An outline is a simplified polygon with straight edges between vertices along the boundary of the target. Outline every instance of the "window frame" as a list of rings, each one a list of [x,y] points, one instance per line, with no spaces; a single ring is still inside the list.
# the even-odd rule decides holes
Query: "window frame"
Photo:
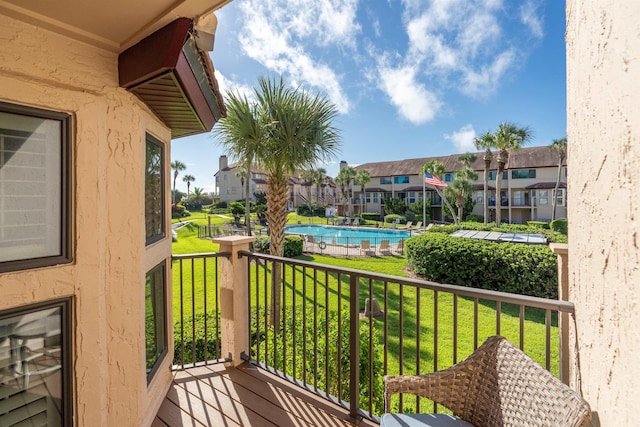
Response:
[[[392,184],[393,181],[391,177],[381,177],[379,178],[380,182],[380,185],[388,185]]]
[[[165,164],[166,160],[165,147],[164,143],[150,134],[146,132],[145,141],[145,246],[148,246],[167,237],[167,228],[166,224],[167,220],[166,199],[166,192],[165,183],[166,175]],[[156,235],[147,236],[147,220],[148,222],[146,205],[147,195],[147,175],[146,164],[147,160],[146,157],[147,147],[150,143],[160,149],[160,182],[161,212],[160,216],[161,226],[161,233]]]
[[[167,269],[166,260],[164,259],[146,272],[144,285],[145,299],[144,297],[145,305],[144,317],[145,331],[145,368],[147,380],[147,384],[148,386],[151,382],[163,361],[167,357],[168,351],[167,304]],[[162,338],[164,342],[162,351],[158,354],[151,368],[147,368],[147,351],[146,347],[147,337],[146,320],[147,322],[146,301],[146,289],[149,276],[155,274],[158,269],[161,271],[162,282],[159,287],[162,291],[162,295],[161,308],[163,316],[161,324],[162,326]],[[154,309],[154,328],[158,328],[157,319],[155,308],[152,303],[152,309]],[[152,294],[155,289],[151,289]]]
[[[62,396],[62,402],[61,406],[62,410],[61,418],[63,427],[71,427],[73,424],[73,402],[75,398],[73,391],[73,360],[72,319],[73,300],[71,296],[64,298],[30,304],[23,306],[0,310],[0,320],[20,316],[26,315],[55,308],[60,308],[60,348],[61,352],[60,359],[61,368],[60,381],[60,385]]]
[[[393,183],[396,184],[407,184],[411,181],[410,180],[409,176],[405,175],[401,176],[394,176],[393,179]]]
[[[0,261],[0,273],[46,267],[71,263],[73,259],[72,250],[72,209],[71,198],[72,188],[71,162],[72,128],[71,115],[67,113],[8,103],[0,101],[0,113],[5,113],[55,121],[60,122],[60,158],[58,159],[60,167],[59,185],[60,191],[60,221],[58,225],[59,245],[59,253],[53,255],[4,261]]]

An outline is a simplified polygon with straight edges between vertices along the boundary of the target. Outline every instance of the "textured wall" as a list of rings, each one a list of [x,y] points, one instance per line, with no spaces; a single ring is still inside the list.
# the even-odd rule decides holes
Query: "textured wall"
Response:
[[[577,317],[577,333],[583,393],[603,425],[636,426],[640,389],[640,306],[640,243],[638,234],[640,223],[640,77],[640,2],[613,0],[567,0],[567,52],[569,207],[570,229],[569,241],[570,299],[576,303]]]
[[[117,56],[0,15],[0,97],[2,101],[67,112],[73,115],[72,149],[73,153],[73,246],[74,264],[0,275],[0,309],[66,296],[74,296],[74,408],[78,426],[138,426],[148,424],[171,378],[167,360],[148,388],[146,383],[144,332],[144,283],[146,271],[171,254],[170,236],[150,248],[144,248],[144,180],[145,130],[164,141],[169,141],[170,131],[155,119],[136,98],[117,86]]]

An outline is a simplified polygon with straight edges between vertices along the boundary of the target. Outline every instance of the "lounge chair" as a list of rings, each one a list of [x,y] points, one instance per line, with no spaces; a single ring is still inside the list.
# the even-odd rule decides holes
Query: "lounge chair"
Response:
[[[359,217],[358,219],[357,217],[353,219],[353,224],[351,225],[355,226],[359,226]]]
[[[422,226],[422,222],[418,221],[420,222],[417,222],[414,228],[416,229],[414,230],[420,230]]]
[[[391,252],[391,248],[389,240],[385,239],[383,240],[381,240],[379,250],[383,253],[389,253]]]
[[[404,250],[404,239],[403,239],[399,241],[396,246],[396,252],[403,254]]]
[[[408,221],[406,224],[406,228],[409,229],[410,229],[413,223],[411,222],[413,221]]]
[[[365,253],[365,255],[370,253],[375,252],[375,246],[372,247],[369,240],[362,240],[360,243],[360,251]]]
[[[574,427],[590,425],[591,413],[588,403],[576,392],[564,384],[502,336],[492,336],[469,357],[448,369],[430,374],[411,376],[386,376],[384,380],[384,395],[385,413],[381,419],[380,427],[425,425],[434,426],[482,426],[491,427],[535,425]],[[390,397],[392,393],[409,393],[429,399],[448,408],[457,419],[445,414],[388,414],[391,407]]]

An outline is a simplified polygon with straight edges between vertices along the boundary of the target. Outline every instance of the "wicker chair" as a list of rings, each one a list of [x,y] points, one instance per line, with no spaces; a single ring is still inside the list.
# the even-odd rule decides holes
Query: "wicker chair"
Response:
[[[588,425],[591,419],[591,412],[588,403],[577,393],[564,384],[503,337],[499,336],[492,336],[472,354],[466,359],[448,369],[430,374],[417,376],[385,376],[385,412],[390,412],[390,398],[392,393],[409,393],[428,398],[450,409],[455,416],[473,425],[486,427],[501,426],[558,426],[575,427]],[[380,426],[385,426],[384,415]]]

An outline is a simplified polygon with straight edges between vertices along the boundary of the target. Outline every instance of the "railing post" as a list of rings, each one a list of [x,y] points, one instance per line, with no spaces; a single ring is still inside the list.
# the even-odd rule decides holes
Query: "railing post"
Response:
[[[565,384],[570,385],[571,372],[570,355],[570,330],[569,315],[564,312],[559,312],[560,356],[560,380]],[[569,281],[568,268],[568,244],[550,243],[550,249],[557,254],[558,260],[558,299],[564,301],[569,301],[568,288]]]
[[[249,244],[254,241],[255,237],[237,236],[229,236],[212,239],[212,242],[220,244],[220,252],[230,252],[230,257],[220,257],[220,307],[221,329],[221,343],[222,357],[231,357],[231,362],[234,367],[242,363],[241,353],[249,351],[248,269],[247,262],[239,259],[239,251],[249,250]]]
[[[359,319],[359,276],[351,273],[350,278],[350,382],[349,391],[350,413],[350,418],[354,420],[359,419],[359,402],[360,392],[359,388],[360,372],[360,342]]]

